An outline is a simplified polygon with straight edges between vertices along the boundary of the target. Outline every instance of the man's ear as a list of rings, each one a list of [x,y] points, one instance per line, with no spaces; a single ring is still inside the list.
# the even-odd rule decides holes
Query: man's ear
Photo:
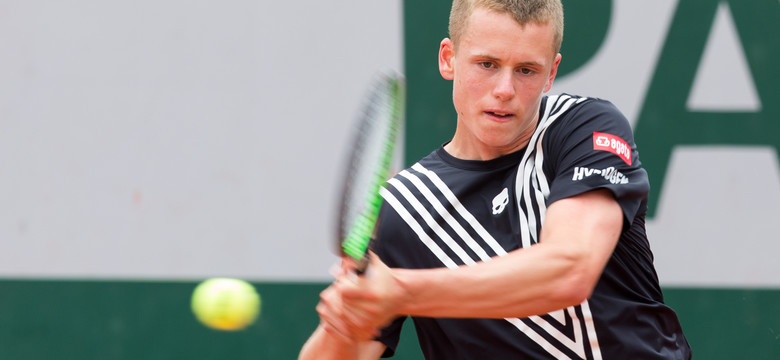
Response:
[[[562,58],[562,56],[559,52],[555,57],[554,62],[549,75],[547,83],[545,87],[544,92],[548,92],[551,88],[553,84],[555,78],[557,74],[557,70]]]
[[[441,41],[440,46],[438,58],[439,66],[440,73],[443,78],[447,80],[454,80],[454,46],[452,40],[448,38],[446,38]]]

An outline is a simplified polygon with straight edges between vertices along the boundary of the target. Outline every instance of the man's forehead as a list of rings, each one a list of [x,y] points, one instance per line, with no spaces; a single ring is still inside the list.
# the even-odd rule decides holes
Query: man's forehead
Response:
[[[554,57],[557,53],[554,48],[554,25],[550,22],[530,22],[523,24],[516,21],[510,14],[487,10],[484,10],[480,13],[474,12],[460,37],[454,45],[457,50],[459,43],[465,43],[471,48],[470,52],[482,52],[486,57],[499,55],[491,53],[496,51],[503,52],[518,48],[528,50],[542,46]],[[499,47],[496,49],[490,49],[490,45]]]

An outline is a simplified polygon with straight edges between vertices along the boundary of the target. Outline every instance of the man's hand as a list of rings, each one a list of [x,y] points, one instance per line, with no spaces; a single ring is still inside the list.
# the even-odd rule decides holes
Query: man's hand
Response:
[[[372,253],[370,262],[366,273],[361,276],[349,272],[337,280],[334,284],[336,291],[340,293],[343,307],[342,325],[347,325],[343,331],[348,333],[357,341],[370,340],[379,334],[379,330],[387,325],[399,315],[400,301],[402,292],[395,279],[392,270],[382,263],[376,255]]]
[[[378,341],[361,341],[366,339],[370,340],[377,334],[376,330],[361,330],[350,323],[347,319],[351,315],[342,300],[342,290],[345,286],[349,288],[358,286],[355,282],[357,277],[354,273],[355,263],[349,259],[345,258],[330,271],[337,280],[320,293],[320,301],[316,308],[321,320],[318,327],[304,345],[299,355],[299,360],[315,359],[320,360],[332,359],[345,360],[349,359],[362,360],[378,360],[385,350],[385,345]]]
[[[344,311],[341,296],[337,286],[338,280],[320,293],[320,301],[316,307],[316,310],[320,317],[320,325],[327,333],[341,341],[347,343],[353,343],[354,341],[350,328],[347,323],[343,320],[344,316]]]

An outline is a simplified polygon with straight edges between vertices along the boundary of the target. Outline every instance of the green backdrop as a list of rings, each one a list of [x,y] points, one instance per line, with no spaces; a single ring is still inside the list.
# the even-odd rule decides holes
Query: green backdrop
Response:
[[[189,308],[190,294],[197,284],[192,282],[0,280],[0,358],[9,360],[94,359],[108,360],[239,359],[295,359],[300,347],[319,321],[314,310],[319,292],[327,285],[315,283],[254,283],[263,299],[262,314],[256,323],[243,331],[225,332],[208,329],[197,322]],[[693,289],[665,288],[667,302],[677,310],[697,359],[780,359],[780,317],[778,313],[780,291],[755,289]],[[398,359],[423,359],[414,338],[414,328],[407,322],[399,347]]]

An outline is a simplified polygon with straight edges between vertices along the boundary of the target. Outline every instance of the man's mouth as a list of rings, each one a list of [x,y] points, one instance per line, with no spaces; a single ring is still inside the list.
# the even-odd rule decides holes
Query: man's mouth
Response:
[[[507,118],[512,116],[514,114],[508,113],[488,111],[486,113],[489,115],[500,118]]]

